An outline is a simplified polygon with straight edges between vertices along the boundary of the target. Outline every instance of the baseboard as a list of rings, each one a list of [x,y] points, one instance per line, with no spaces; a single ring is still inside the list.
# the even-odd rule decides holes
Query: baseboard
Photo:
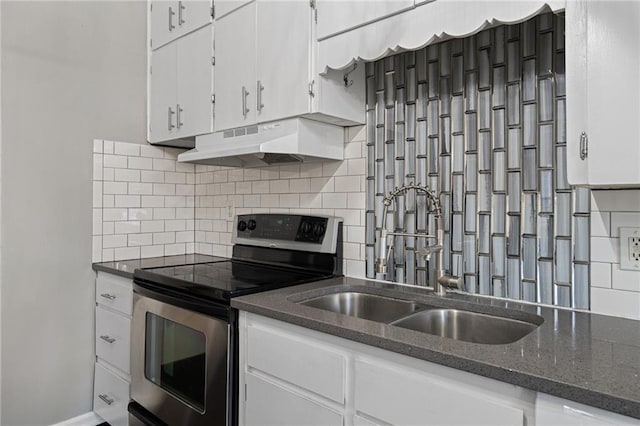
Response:
[[[95,426],[104,423],[103,419],[93,412],[90,412],[83,414],[56,424],[51,426]]]

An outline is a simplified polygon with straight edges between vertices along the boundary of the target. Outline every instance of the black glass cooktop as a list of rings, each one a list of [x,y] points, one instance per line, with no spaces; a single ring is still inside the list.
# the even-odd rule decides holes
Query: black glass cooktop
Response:
[[[215,262],[145,269],[139,269],[134,272],[134,278],[138,284],[149,284],[175,292],[208,300],[228,303],[230,298],[242,295],[289,286],[331,277],[330,274],[315,272],[283,267],[274,267],[257,263],[235,260],[228,260]]]

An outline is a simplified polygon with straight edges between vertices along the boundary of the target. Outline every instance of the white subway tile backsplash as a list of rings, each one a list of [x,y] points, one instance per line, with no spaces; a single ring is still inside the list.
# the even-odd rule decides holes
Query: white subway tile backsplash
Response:
[[[640,292],[623,291],[612,289],[604,289],[596,287],[591,287],[591,310],[597,313],[633,319],[640,319]]]
[[[127,157],[122,155],[118,155],[104,154],[103,163],[104,167],[113,168],[127,168]]]
[[[147,220],[139,222],[141,223],[141,232],[146,233],[164,232],[164,227],[165,221],[163,220]]]
[[[600,262],[615,263],[619,261],[618,254],[619,250],[618,246],[619,242],[617,238],[595,237],[591,237],[591,261]]]
[[[322,196],[322,207],[332,209],[343,209],[347,207],[347,198],[346,194],[342,193],[323,193]]]
[[[128,157],[128,169],[145,170],[153,170],[153,162],[151,158],[137,157]]]
[[[169,159],[160,159],[154,158],[153,161],[153,170],[166,171],[175,171],[175,165],[177,163],[173,160]]]
[[[114,181],[135,182],[140,182],[140,170],[122,169],[114,169]]]
[[[104,182],[103,185],[103,193],[106,194],[127,194],[127,183],[125,182]]]
[[[103,141],[101,140],[93,140],[93,152],[96,153],[102,153],[103,151]]]
[[[103,248],[127,247],[127,236],[123,234],[116,235],[103,235]]]
[[[623,290],[631,291],[640,293],[640,272],[636,271],[626,270],[620,270],[620,264],[612,264],[612,287],[616,289]]]
[[[93,223],[92,234],[93,236],[97,236],[102,235],[102,230],[103,216],[102,218],[103,213],[101,208],[94,208],[93,211],[93,220],[92,225]]]
[[[127,220],[128,216],[128,210],[125,208],[103,208],[103,221],[110,221]]]
[[[114,222],[114,232],[117,234],[130,234],[139,233],[141,229],[141,225],[139,221],[125,221],[121,222]]]
[[[153,234],[149,233],[138,233],[134,234],[128,234],[128,246],[148,246],[153,244]]]
[[[619,227],[640,227],[640,212],[611,212],[611,237],[619,237]]]
[[[149,145],[143,145],[141,146],[140,147],[140,154],[142,157],[159,158],[164,158],[164,149],[160,147]]]
[[[159,257],[164,256],[164,246],[162,245],[156,245],[158,246],[150,245],[145,245],[147,246],[142,246],[140,247],[141,251],[141,257],[144,258],[155,257]]]
[[[640,212],[640,191],[632,189],[628,190],[596,190],[592,191],[591,211],[605,211],[628,212]]]
[[[136,259],[140,258],[140,247],[126,247],[124,248],[115,248],[114,253],[115,258],[119,260],[128,259]]]
[[[140,156],[140,144],[135,144],[119,142],[114,142],[114,154],[120,155],[131,156]]]
[[[364,277],[364,192],[364,175],[363,144],[364,136],[363,127],[345,131],[345,137],[350,137],[351,142],[345,143],[346,160],[292,164],[244,169],[176,163],[176,155],[180,150],[152,146],[121,143],[94,142],[96,154],[104,153],[101,163],[97,161],[94,185],[94,208],[102,214],[101,227],[96,226],[93,253],[94,258],[103,261],[133,257],[149,257],[189,253],[198,253],[225,256],[231,256],[231,233],[234,224],[228,213],[229,205],[233,205],[235,214],[274,212],[302,214],[337,215],[345,218],[345,273]]]
[[[102,236],[93,236],[92,241],[92,262],[102,262]]]
[[[610,230],[611,232],[610,220],[611,216],[610,212],[591,212],[591,236],[607,237],[611,235]]]
[[[103,152],[106,154],[113,154],[114,152],[114,142],[112,141],[104,140],[103,143]]]
[[[93,180],[96,181],[102,181],[103,179],[103,174],[102,176],[103,168],[103,154],[94,153],[93,156]]]
[[[612,278],[611,263],[591,262],[591,286],[603,288],[611,288],[611,282]]]
[[[141,207],[141,200],[139,195],[114,195],[114,207],[118,208],[121,207]]]

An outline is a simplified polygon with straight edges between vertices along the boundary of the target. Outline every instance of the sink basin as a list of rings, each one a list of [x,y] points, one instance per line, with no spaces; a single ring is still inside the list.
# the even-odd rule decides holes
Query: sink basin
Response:
[[[468,342],[483,344],[505,344],[512,343],[522,338],[537,328],[539,326],[524,321],[516,320],[490,315],[454,309],[447,309],[432,307],[427,307],[427,309],[391,323],[392,325],[430,334]]]
[[[360,292],[341,292],[325,295],[300,302],[299,303],[303,305],[338,313],[359,318],[380,322],[387,323],[415,312],[421,307],[413,302]]]

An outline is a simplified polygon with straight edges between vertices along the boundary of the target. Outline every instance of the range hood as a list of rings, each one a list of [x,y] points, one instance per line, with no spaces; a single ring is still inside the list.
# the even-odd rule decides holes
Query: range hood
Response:
[[[338,126],[303,118],[292,118],[223,131],[196,137],[195,148],[178,156],[178,161],[202,164],[238,167],[254,167],[293,162],[307,162],[325,160],[343,160],[344,129]]]

